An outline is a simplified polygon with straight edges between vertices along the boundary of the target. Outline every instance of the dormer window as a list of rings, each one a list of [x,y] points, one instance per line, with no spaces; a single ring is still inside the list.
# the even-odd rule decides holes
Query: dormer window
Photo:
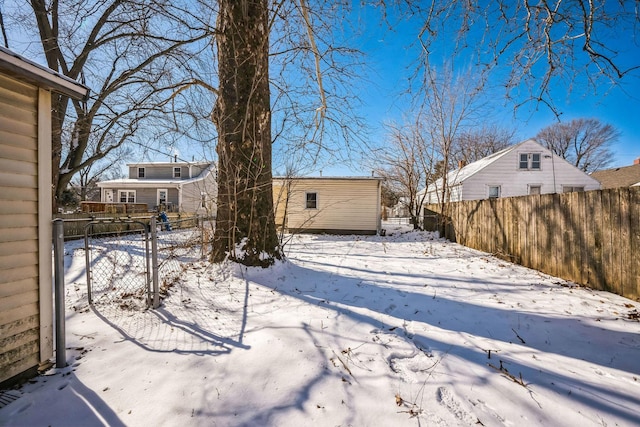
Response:
[[[181,176],[181,167],[174,167],[173,170],[173,177],[176,178],[180,178]]]
[[[521,153],[519,156],[519,170],[541,170],[541,153]]]
[[[139,167],[138,170],[138,178],[145,178],[145,168],[143,167]]]

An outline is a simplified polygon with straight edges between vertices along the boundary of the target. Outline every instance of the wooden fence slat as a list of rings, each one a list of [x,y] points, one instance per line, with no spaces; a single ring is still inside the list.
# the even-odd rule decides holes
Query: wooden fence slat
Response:
[[[452,228],[459,242],[467,246],[487,252],[558,277],[597,289],[614,292],[630,298],[640,298],[640,203],[640,187],[572,193],[536,195],[505,199],[480,200],[452,203],[451,212]],[[432,204],[429,209],[438,210]]]

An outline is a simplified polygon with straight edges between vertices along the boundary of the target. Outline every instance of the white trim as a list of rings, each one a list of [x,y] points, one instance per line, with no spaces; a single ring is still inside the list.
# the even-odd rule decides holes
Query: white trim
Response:
[[[50,359],[53,355],[53,300],[52,277],[53,273],[51,253],[52,231],[52,201],[51,178],[52,169],[51,162],[51,93],[39,87],[38,94],[37,138],[38,174],[38,276],[39,304],[40,361],[43,362]]]
[[[500,198],[501,196],[501,185],[494,185],[488,184],[487,187],[487,197],[490,199],[496,198]],[[495,197],[494,198],[491,194],[491,189],[493,188],[497,188],[498,190],[498,195]]]
[[[158,205],[158,207],[161,203],[160,198],[160,192],[165,192],[165,203],[164,201],[165,206],[167,205],[169,197],[169,193],[167,188],[161,188],[157,189],[156,205]]]
[[[123,190],[119,189],[118,191],[117,202],[122,203],[136,203],[137,197],[136,190]],[[122,193],[126,193],[126,201],[124,202],[121,201],[121,195]],[[133,192],[133,198],[134,198],[133,202],[131,202],[127,199],[129,199],[129,194]]]
[[[319,208],[319,195],[318,191],[308,190],[309,191],[305,191],[304,206],[306,211],[307,210],[318,210]],[[310,194],[315,194],[315,207],[313,208],[308,207],[307,202],[308,202],[308,198],[306,197]]]

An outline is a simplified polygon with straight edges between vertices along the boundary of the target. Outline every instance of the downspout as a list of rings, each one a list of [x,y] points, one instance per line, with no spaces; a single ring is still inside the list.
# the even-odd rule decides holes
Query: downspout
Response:
[[[377,181],[377,230],[377,234],[380,234],[382,229],[381,224],[381,182],[382,182],[379,178]]]

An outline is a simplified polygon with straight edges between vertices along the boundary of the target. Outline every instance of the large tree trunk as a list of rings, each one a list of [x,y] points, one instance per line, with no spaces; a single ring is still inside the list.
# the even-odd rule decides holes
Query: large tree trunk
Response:
[[[267,267],[282,257],[276,232],[273,205],[271,159],[271,122],[268,62],[268,0],[219,0],[219,10],[217,38],[220,88],[213,118],[218,130],[218,211],[211,259],[215,262],[223,261],[227,257],[245,265]]]

